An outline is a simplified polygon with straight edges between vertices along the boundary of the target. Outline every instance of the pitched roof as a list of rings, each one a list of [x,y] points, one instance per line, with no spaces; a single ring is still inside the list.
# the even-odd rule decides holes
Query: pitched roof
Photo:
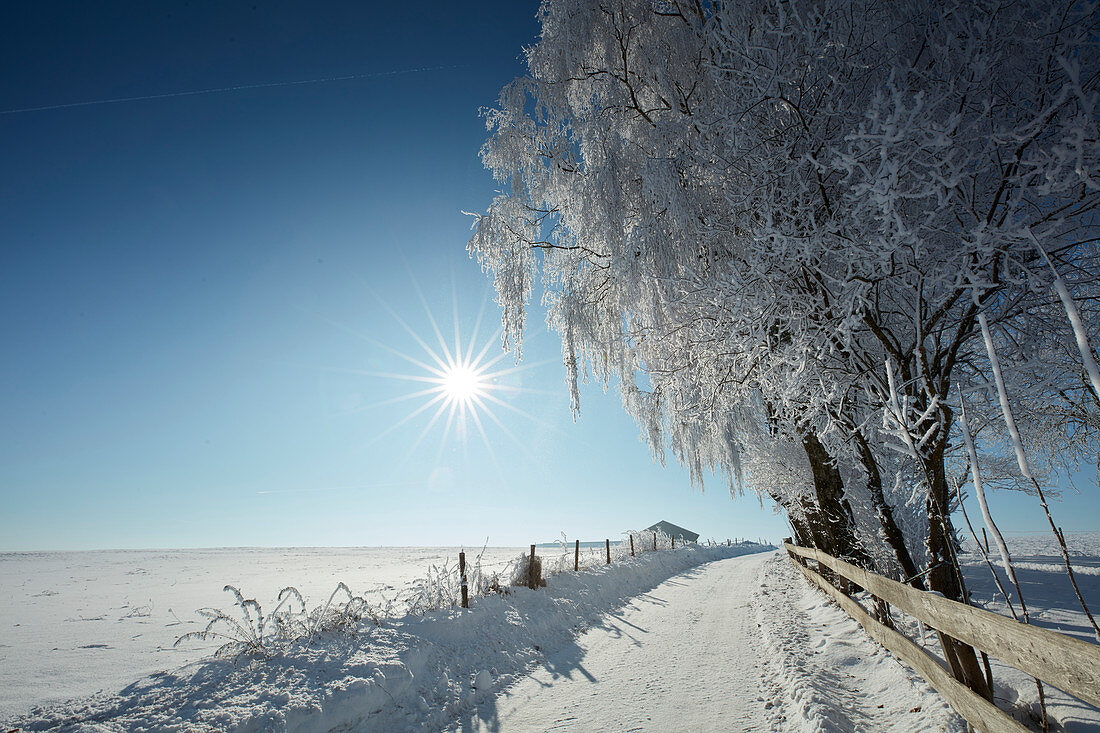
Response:
[[[678,538],[690,542],[694,542],[698,540],[699,534],[673,524],[664,520],[662,520],[647,528],[647,531],[658,531],[663,532],[674,538]]]

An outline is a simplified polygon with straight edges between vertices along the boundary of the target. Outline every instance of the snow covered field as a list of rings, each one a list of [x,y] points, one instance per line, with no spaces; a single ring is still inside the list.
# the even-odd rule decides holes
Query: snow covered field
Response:
[[[1032,623],[1062,633],[1093,643],[1097,641],[1068,579],[1058,545],[1051,532],[1006,537]],[[1066,534],[1067,545],[1079,588],[1095,617],[1100,609],[1100,533]],[[1038,714],[1038,693],[1033,679],[991,658],[998,704],[1003,707],[1016,707],[1034,719]],[[989,610],[1010,616],[1007,605],[993,581],[989,568],[971,543],[964,543],[965,554],[959,556],[973,601]],[[1080,731],[1100,732],[1100,712],[1047,685],[1048,710],[1069,732]],[[1001,569],[996,548],[992,547],[991,559],[1003,586],[1008,592],[1018,614],[1019,607],[1013,587]],[[930,649],[936,646],[929,637]]]
[[[1037,533],[1006,538],[1033,624],[1093,642],[1097,641],[1070,584],[1057,542],[1050,533]],[[1066,534],[1067,547],[1078,585],[1095,616],[1100,608],[1100,533]],[[989,610],[1009,615],[1005,601],[998,590],[984,561],[971,542],[964,544],[965,553],[959,556],[973,599]],[[990,555],[1002,584],[1016,605],[1016,593],[1000,567],[1000,557],[994,545]]]
[[[368,730],[650,730],[723,728],[750,731],[963,731],[962,722],[916,674],[868,640],[856,623],[800,577],[783,554],[750,545],[657,552],[603,566],[592,552],[588,570],[551,576],[548,588],[475,599],[470,610],[449,609],[361,625],[356,634],[326,634],[265,660],[201,660],[211,646],[170,647],[173,642],[201,604],[230,610],[231,598],[219,588],[234,581],[263,602],[294,581],[312,603],[323,602],[339,578],[358,590],[392,595],[423,575],[427,565],[452,559],[452,549],[236,550],[0,555],[0,579],[18,601],[4,605],[0,689],[5,704],[0,721],[23,730],[71,730],[92,733],[147,730],[325,731],[338,727]],[[1083,626],[1042,537],[1013,543],[1033,615],[1043,624],[1080,634]],[[1086,599],[1099,598],[1100,535],[1070,538]],[[1100,731],[1100,714],[1053,691],[1052,710],[1068,731]],[[1028,711],[1034,683],[993,662],[1001,702]],[[983,578],[985,568],[968,555],[963,560],[976,598],[997,610]],[[485,561],[502,568],[520,549],[488,550]]]
[[[158,672],[130,684],[117,693],[33,710],[28,716],[9,719],[6,724],[28,730],[46,729],[116,731],[143,730],[328,730],[340,725],[389,730],[436,730],[519,677],[539,658],[539,649],[563,649],[587,626],[602,623],[603,614],[648,591],[671,576],[704,562],[764,549],[751,545],[707,549],[696,547],[646,554],[634,560],[556,576],[547,590],[516,589],[507,595],[478,599],[469,612],[453,609],[390,620],[380,626],[365,622],[356,635],[331,634],[262,662],[201,661],[170,672]]]
[[[104,691],[115,692],[145,675],[174,669],[209,656],[218,644],[188,641],[173,649],[173,643],[184,633],[202,628],[195,610],[202,607],[230,608],[233,598],[222,590],[227,583],[238,587],[248,597],[256,598],[267,611],[283,586],[295,585],[312,605],[325,601],[340,581],[372,601],[394,597],[424,575],[429,565],[457,564],[459,548],[232,548],[218,549],[23,553],[0,553],[0,630],[0,721],[40,706]],[[487,548],[482,562],[500,570],[523,551],[519,548]],[[471,563],[482,548],[466,548]]]

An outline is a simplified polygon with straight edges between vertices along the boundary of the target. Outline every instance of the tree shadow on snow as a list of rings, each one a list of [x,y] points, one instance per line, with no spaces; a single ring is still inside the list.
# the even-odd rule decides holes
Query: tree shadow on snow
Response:
[[[582,679],[593,685],[599,685],[600,681],[586,669],[583,663],[588,650],[580,645],[580,635],[549,649],[537,648],[527,673],[516,676],[508,686],[481,700],[444,730],[464,733],[487,732],[493,733],[501,729],[500,715],[502,706],[507,707],[513,698],[516,686],[530,678],[535,670],[546,670],[550,676],[550,681],[534,680],[541,688],[550,689],[560,682]],[[635,646],[642,646],[650,631],[625,619],[623,609],[648,605],[666,606],[669,602],[653,593],[658,585],[684,586],[704,570],[700,567],[694,567],[656,583],[651,590],[639,593],[625,592],[618,597],[611,608],[605,608],[597,617],[579,608],[575,628],[584,626],[584,633],[601,629],[616,638],[628,639]],[[519,616],[521,624],[535,626],[538,622],[538,607],[529,607],[518,603],[514,610]],[[580,596],[586,595],[582,589]]]

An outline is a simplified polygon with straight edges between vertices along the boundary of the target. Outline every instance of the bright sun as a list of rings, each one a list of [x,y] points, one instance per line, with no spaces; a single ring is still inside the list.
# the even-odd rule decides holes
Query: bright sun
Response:
[[[474,398],[483,396],[487,385],[476,369],[464,364],[449,365],[440,378],[441,387],[448,401],[454,403],[470,403]]]
[[[457,313],[454,318],[453,340],[445,337],[418,288],[416,288],[437,342],[434,347],[385,304],[385,308],[422,349],[427,359],[417,358],[369,338],[367,340],[416,367],[413,373],[378,372],[351,370],[359,374],[420,383],[423,388],[374,403],[371,407],[419,399],[424,402],[377,435],[375,441],[430,410],[428,422],[407,450],[406,461],[435,426],[441,424],[443,433],[439,448],[440,456],[449,436],[456,435],[464,444],[471,429],[478,434],[495,464],[496,460],[483,417],[492,423],[522,450],[528,449],[494,413],[495,409],[505,410],[541,424],[538,419],[501,398],[538,390],[507,383],[506,377],[547,363],[540,362],[500,369],[496,365],[511,354],[500,348],[500,330],[487,338],[479,349],[479,330],[484,312],[484,302],[474,324],[472,334],[465,340],[459,332]],[[498,353],[491,354],[495,344]]]

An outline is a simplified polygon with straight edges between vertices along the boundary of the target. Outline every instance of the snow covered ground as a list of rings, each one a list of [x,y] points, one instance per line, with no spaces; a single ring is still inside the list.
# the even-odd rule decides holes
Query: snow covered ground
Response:
[[[355,635],[332,634],[264,661],[209,660],[145,677],[113,694],[39,708],[5,723],[26,730],[58,729],[95,731],[184,730],[264,731],[286,729],[307,731],[360,726],[366,730],[439,730],[526,673],[545,650],[563,650],[585,627],[603,623],[604,616],[674,575],[704,562],[763,549],[753,545],[728,548],[691,548],[653,553],[576,573],[561,573],[546,590],[513,589],[509,594],[477,599],[469,611],[455,609],[393,619],[379,626],[366,622]]]
[[[1049,532],[1005,537],[1033,624],[1095,642],[1095,637],[1069,581],[1057,542]],[[1066,534],[1067,547],[1078,585],[1086,601],[1091,603],[1094,617],[1100,609],[1100,533]],[[1005,602],[992,578],[991,572],[972,542],[967,542],[960,558],[973,599],[989,610],[1010,615]],[[1015,591],[1000,567],[1000,557],[994,545],[989,556],[1003,585],[1019,612]]]
[[[715,729],[754,731],[961,731],[966,729],[938,695],[905,666],[873,644],[847,615],[801,579],[784,555],[753,545],[663,551],[602,565],[594,552],[585,571],[554,574],[545,589],[477,598],[470,610],[449,609],[361,625],[356,634],[326,634],[265,660],[192,660],[210,648],[168,651],[193,614],[180,611],[203,604],[229,609],[231,600],[217,589],[234,580],[262,601],[287,583],[310,579],[299,586],[311,601],[323,601],[338,578],[362,590],[395,592],[455,552],[448,550],[187,551],[183,553],[94,553],[0,556],[0,582],[16,590],[18,603],[4,606],[0,690],[8,706],[0,715],[0,730],[142,731],[401,730],[628,730]],[[1040,575],[1024,580],[1033,614],[1047,623],[1081,633],[1042,544],[1016,546],[1020,561]],[[1054,708],[1068,731],[1100,731],[1097,712],[1063,699]],[[1029,682],[994,666],[1001,701],[1026,708]],[[986,602],[981,566],[964,557],[974,596]],[[1092,541],[1076,536],[1080,567],[1097,567]],[[1083,571],[1081,581],[1086,597],[1097,597],[1096,574]],[[501,564],[518,553],[512,549],[486,553],[486,562]],[[149,597],[150,578],[162,586],[198,584]],[[34,577],[20,577],[12,565],[21,562],[35,568]],[[120,643],[115,650],[97,646],[99,637]],[[151,639],[153,650],[140,654],[142,639]],[[88,698],[89,686],[107,691]],[[58,703],[68,693],[83,699]]]
[[[539,654],[533,671],[501,694],[485,700],[445,730],[457,731],[780,731],[788,733],[831,731],[965,731],[965,727],[938,696],[911,671],[871,642],[853,620],[804,581],[783,554],[770,552],[712,562],[677,575],[611,613],[572,643]]]
[[[1006,537],[1032,623],[1094,643],[1097,641],[1068,579],[1057,542],[1051,532]],[[1066,541],[1079,588],[1095,617],[1100,609],[1100,533],[1066,534]],[[1021,713],[1020,717],[1034,721],[1038,715],[1038,692],[1033,679],[991,658],[997,704],[1003,708],[1015,708]],[[971,542],[964,544],[965,553],[960,556],[968,586],[974,601],[988,610],[1011,616],[1005,601],[993,580],[988,566]],[[1066,695],[1047,685],[1048,711],[1068,732],[1085,731],[1100,733],[1100,711]],[[1020,612],[1015,590],[1000,567],[1000,558],[994,545],[990,556],[996,571],[1016,610]],[[929,634],[929,650],[937,647]]]
[[[207,658],[218,644],[188,641],[173,649],[173,642],[185,632],[202,629],[194,610],[203,607],[229,608],[233,599],[221,589],[231,583],[266,606],[284,586],[295,585],[311,603],[322,603],[340,581],[372,600],[392,598],[423,576],[430,565],[457,564],[459,548],[231,548],[221,549],[24,553],[0,553],[0,721],[28,711],[34,705],[46,705],[103,691],[116,692],[141,677]],[[520,548],[488,548],[482,560],[488,567],[501,568],[521,553]],[[466,548],[471,562],[482,548]]]

